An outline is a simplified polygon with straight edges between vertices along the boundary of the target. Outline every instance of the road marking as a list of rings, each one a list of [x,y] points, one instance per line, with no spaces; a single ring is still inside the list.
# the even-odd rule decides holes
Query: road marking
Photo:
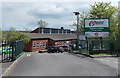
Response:
[[[31,54],[27,54],[27,56],[31,56]]]

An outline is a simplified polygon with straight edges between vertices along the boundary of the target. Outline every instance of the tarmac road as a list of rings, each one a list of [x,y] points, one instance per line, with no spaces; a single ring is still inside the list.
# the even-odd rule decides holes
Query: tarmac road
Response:
[[[25,57],[22,61],[20,61],[14,69],[15,70],[8,75],[11,76],[114,76],[118,73],[116,69],[104,64],[92,59],[92,58],[87,57],[82,55],[78,56],[72,55],[73,54],[63,53],[32,53],[34,54],[30,54]]]

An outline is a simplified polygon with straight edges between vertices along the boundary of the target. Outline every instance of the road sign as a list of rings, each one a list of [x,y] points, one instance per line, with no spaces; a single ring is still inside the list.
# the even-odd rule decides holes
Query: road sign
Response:
[[[101,19],[97,18],[91,18],[89,19],[85,19],[84,22],[84,26],[85,36],[90,37],[108,37],[109,35],[109,19],[105,18],[99,18]]]

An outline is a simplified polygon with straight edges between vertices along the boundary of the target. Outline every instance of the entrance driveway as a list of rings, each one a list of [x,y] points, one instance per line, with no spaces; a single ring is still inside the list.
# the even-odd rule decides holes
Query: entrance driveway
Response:
[[[11,76],[116,76],[114,75],[118,74],[118,70],[115,68],[109,66],[93,59],[94,58],[90,58],[82,55],[76,56],[71,54],[65,53],[40,53],[42,54],[38,53],[32,53],[34,54],[29,54],[21,61],[20,61],[14,69],[14,71],[13,71],[8,75]]]

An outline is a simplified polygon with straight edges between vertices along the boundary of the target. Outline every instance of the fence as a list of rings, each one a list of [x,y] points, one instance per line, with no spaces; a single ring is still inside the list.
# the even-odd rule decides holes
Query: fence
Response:
[[[91,55],[92,54],[105,53],[110,53],[110,41],[108,40],[88,40],[87,43],[87,49]]]
[[[2,47],[0,47],[1,48],[0,51],[1,61],[4,62],[9,61],[13,61],[19,57],[23,51],[23,40],[19,40],[12,42],[14,41],[7,41],[3,40],[4,41],[1,41],[0,45],[1,43]]]
[[[79,46],[79,50],[80,50],[87,53],[88,54],[92,54],[105,53],[110,53],[111,49],[110,46],[111,48],[110,44],[111,44],[109,40],[80,40],[79,43],[80,41]],[[76,50],[76,42],[74,42],[72,43],[73,49],[74,50]]]

